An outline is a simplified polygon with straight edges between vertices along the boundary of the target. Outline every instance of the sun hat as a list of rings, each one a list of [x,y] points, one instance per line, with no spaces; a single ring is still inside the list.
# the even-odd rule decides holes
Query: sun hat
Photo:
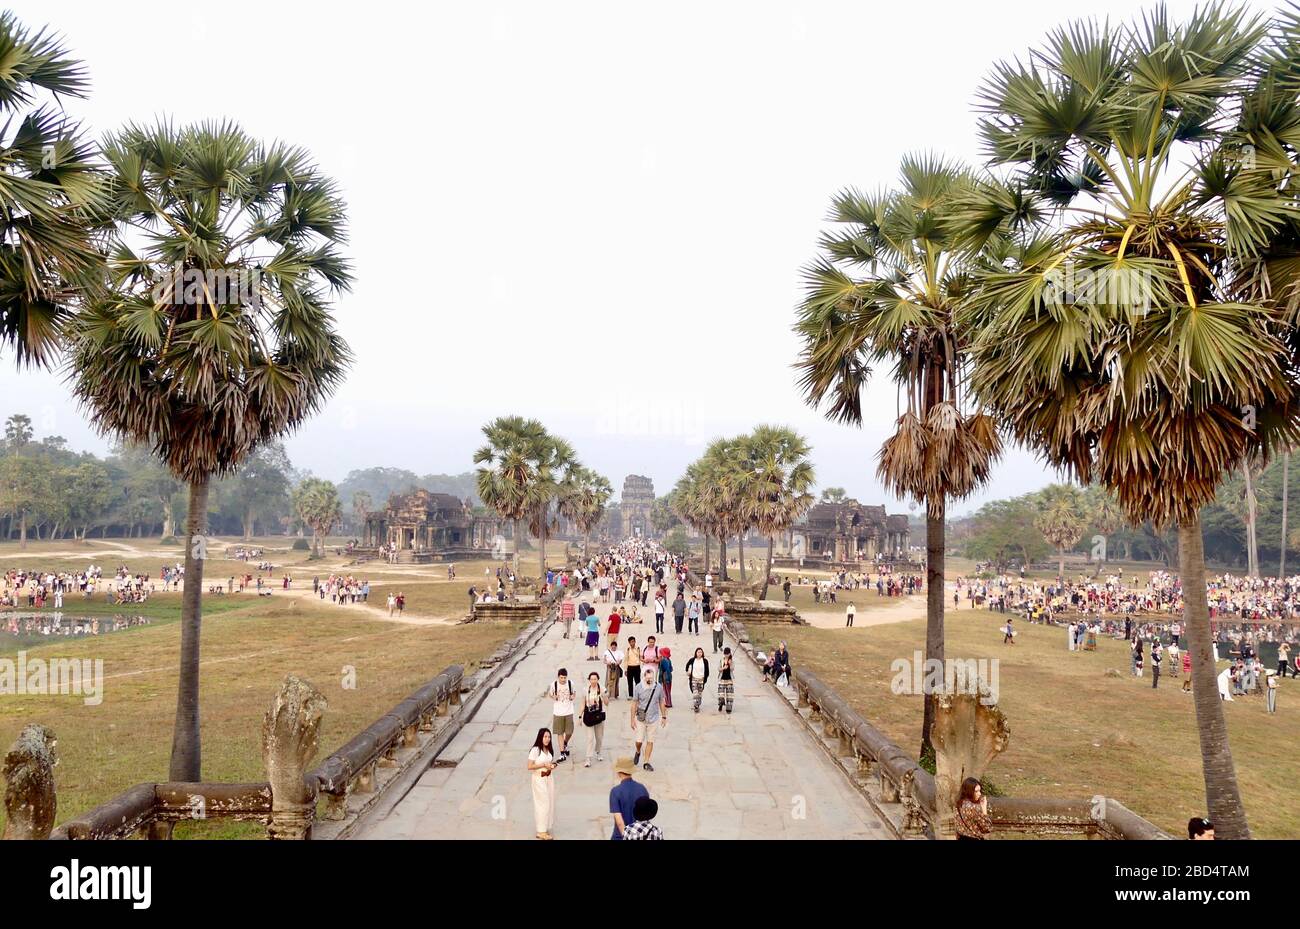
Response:
[[[635,772],[635,765],[632,758],[624,756],[617,759],[614,766],[615,773],[631,775]]]

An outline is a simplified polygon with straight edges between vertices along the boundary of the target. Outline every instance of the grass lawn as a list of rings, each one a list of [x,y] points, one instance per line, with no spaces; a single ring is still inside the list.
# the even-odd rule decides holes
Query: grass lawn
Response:
[[[328,699],[318,762],[450,663],[464,664],[467,670],[522,628],[517,624],[486,624],[451,627],[398,625],[306,601],[205,597],[201,694],[204,780],[234,782],[263,780],[259,732],[263,714],[285,674],[294,673],[314,683]],[[0,749],[9,746],[24,724],[35,721],[51,727],[58,738],[58,823],[64,822],[139,782],[167,779],[178,674],[179,603],[168,605],[160,595],[146,605],[158,617],[153,624],[103,636],[73,639],[26,649],[29,658],[88,658],[104,660],[103,703],[87,707],[80,696],[0,695]],[[261,837],[261,827],[217,822],[177,830],[178,837],[196,832],[213,837]],[[355,668],[356,689],[343,689],[345,666]],[[0,657],[11,656],[17,647],[5,646]]]
[[[1163,676],[1158,690],[1152,690],[1150,674],[1140,679],[1131,677],[1128,644],[1103,638],[1096,652],[1068,652],[1062,627],[1019,624],[1016,646],[1002,646],[1002,614],[962,609],[945,618],[948,658],[999,658],[1000,705],[1011,723],[1011,744],[989,769],[988,777],[1004,794],[1028,797],[1082,798],[1100,794],[1114,797],[1175,836],[1183,835],[1188,817],[1204,814],[1204,787],[1193,703],[1172,675]],[[753,625],[750,634],[767,645],[777,638],[787,641],[794,665],[809,668],[859,710],[862,715],[907,751],[918,749],[923,698],[891,693],[891,663],[924,649],[924,619],[906,622],[845,630]],[[1240,698],[1224,705],[1239,783],[1253,832],[1259,838],[1300,837],[1300,797],[1294,788],[1300,777],[1300,686],[1288,680],[1280,689],[1277,715],[1267,715],[1262,697]],[[1108,667],[1122,671],[1120,679],[1105,676]]]

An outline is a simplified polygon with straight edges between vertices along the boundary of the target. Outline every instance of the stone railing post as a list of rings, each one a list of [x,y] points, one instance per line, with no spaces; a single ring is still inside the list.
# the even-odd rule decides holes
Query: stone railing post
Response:
[[[935,798],[937,818],[934,831],[936,839],[955,839],[955,807],[961,784],[968,777],[981,778],[992,759],[1006,748],[1010,734],[1010,726],[1005,716],[993,700],[987,687],[981,680],[975,693],[945,693],[938,695],[931,738],[936,753]]]
[[[303,780],[309,764],[317,753],[320,721],[327,704],[325,699],[313,685],[291,674],[285,680],[264,717],[262,729],[263,759],[272,791],[272,810],[268,833],[268,838],[298,840],[310,838],[316,800],[315,790]]]
[[[3,774],[6,782],[4,801],[7,819],[2,839],[11,840],[48,839],[54,824],[57,808],[57,801],[53,770],[57,762],[55,736],[51,730],[39,724],[27,724],[4,757]]]

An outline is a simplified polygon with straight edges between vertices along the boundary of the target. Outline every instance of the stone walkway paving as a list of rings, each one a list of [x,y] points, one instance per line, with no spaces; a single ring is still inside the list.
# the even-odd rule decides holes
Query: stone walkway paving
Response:
[[[715,696],[716,662],[707,625],[699,636],[672,633],[671,609],[658,644],[671,647],[674,667],[673,702],[667,727],[657,735],[652,773],[639,769],[635,776],[659,803],[657,823],[669,839],[891,838],[873,810],[796,720],[789,704],[743,656],[738,656],[735,709],[731,717],[718,712]],[[408,795],[360,838],[533,839],[533,808],[525,758],[539,728],[551,726],[551,700],[544,695],[560,667],[566,667],[580,694],[590,670],[604,671],[601,662],[587,661],[581,638],[565,638],[554,624],[512,674],[494,691]],[[605,728],[604,760],[584,769],[586,734],[579,718],[569,760],[556,769],[556,820],[552,833],[559,839],[604,839],[612,830],[607,794],[615,782],[613,760],[634,751],[628,700],[611,705]],[[700,714],[694,714],[684,667],[698,644],[710,659],[710,676]],[[620,629],[620,644],[633,634],[641,646],[654,630],[653,607],[640,611],[649,621]],[[606,617],[612,605],[597,604],[599,614]]]

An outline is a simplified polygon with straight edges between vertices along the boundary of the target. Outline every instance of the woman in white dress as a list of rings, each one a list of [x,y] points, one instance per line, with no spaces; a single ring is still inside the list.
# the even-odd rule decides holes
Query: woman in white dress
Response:
[[[554,816],[555,791],[553,773],[557,766],[553,759],[552,734],[548,728],[541,728],[538,733],[536,740],[528,755],[527,769],[531,775],[531,786],[537,839],[553,840],[550,830],[553,824]]]

